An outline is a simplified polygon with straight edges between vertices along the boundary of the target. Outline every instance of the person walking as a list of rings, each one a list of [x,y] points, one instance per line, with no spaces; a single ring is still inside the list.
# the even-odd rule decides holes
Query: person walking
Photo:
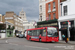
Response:
[[[63,33],[62,38],[64,41],[65,39],[65,35]]]

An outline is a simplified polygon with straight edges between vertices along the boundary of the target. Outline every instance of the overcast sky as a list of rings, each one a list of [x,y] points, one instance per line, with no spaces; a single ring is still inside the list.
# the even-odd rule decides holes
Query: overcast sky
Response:
[[[27,19],[30,20],[34,20],[38,21],[39,17],[39,0],[0,0],[0,14],[5,14],[6,11],[14,11],[14,14],[15,12],[18,16],[19,14],[19,13],[22,9],[23,7],[23,9],[26,13]]]

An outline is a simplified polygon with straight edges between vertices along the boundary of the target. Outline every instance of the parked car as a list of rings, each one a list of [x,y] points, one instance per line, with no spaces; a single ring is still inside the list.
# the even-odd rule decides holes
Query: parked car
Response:
[[[16,37],[20,36],[19,35],[19,33],[16,33]]]
[[[19,36],[17,37],[22,38],[25,36],[22,34],[18,34]]]

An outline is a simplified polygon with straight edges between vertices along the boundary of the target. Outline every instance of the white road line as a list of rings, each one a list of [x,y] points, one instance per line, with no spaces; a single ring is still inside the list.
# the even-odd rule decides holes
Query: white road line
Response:
[[[40,47],[30,46],[25,45],[25,47],[37,48],[41,49],[45,49],[49,50],[49,48]]]
[[[7,43],[8,43],[7,39],[6,42]]]
[[[49,50],[49,48],[40,47],[34,46],[23,45],[26,47],[37,48],[41,49],[45,49]],[[7,43],[13,45],[17,45],[18,46],[20,44],[8,43],[7,39],[6,42]]]
[[[8,44],[15,45],[19,45],[17,44],[10,43]]]

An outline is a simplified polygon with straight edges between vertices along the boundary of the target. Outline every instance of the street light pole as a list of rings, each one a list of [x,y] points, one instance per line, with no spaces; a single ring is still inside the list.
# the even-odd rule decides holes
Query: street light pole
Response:
[[[62,15],[62,3],[60,3],[61,7],[61,17]]]

